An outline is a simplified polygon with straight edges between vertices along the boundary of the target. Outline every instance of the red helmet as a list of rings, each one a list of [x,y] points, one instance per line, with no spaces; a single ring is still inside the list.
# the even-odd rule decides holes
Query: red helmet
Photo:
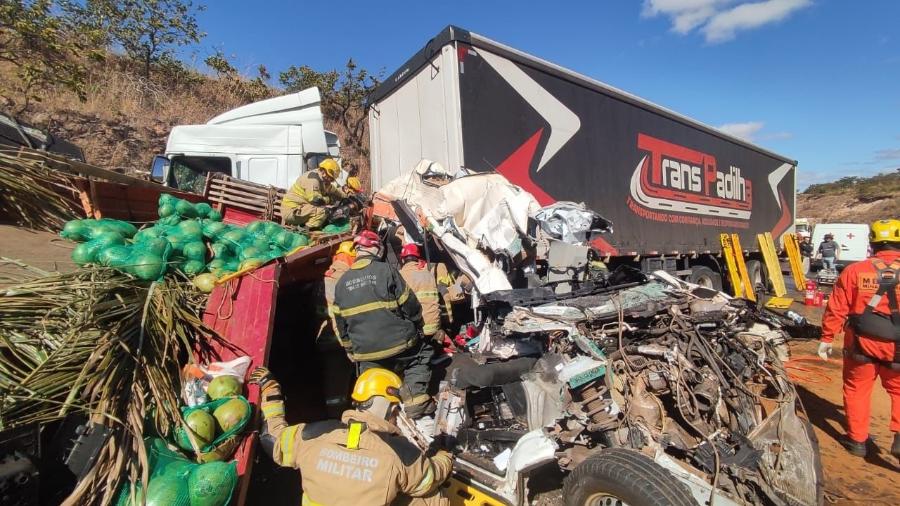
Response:
[[[378,235],[374,232],[369,230],[364,230],[355,237],[353,241],[354,244],[361,247],[371,247],[380,246],[380,239]]]
[[[401,259],[408,257],[414,257],[420,260],[421,256],[421,253],[418,245],[414,243],[408,243],[402,247],[400,254]]]

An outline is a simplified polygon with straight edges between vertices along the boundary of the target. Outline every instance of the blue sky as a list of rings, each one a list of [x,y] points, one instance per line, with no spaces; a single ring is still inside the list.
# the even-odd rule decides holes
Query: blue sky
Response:
[[[718,126],[800,162],[799,187],[852,175],[867,175],[898,168],[900,160],[900,0],[601,0],[580,2],[482,1],[457,0],[446,2],[400,1],[364,2],[345,0],[340,2],[207,0],[207,10],[200,15],[201,26],[208,35],[194,55],[198,62],[217,48],[232,56],[238,67],[250,74],[261,63],[274,75],[291,65],[306,64],[321,70],[342,66],[351,57],[367,69],[393,71],[446,25],[454,24],[587,75],[714,126]]]

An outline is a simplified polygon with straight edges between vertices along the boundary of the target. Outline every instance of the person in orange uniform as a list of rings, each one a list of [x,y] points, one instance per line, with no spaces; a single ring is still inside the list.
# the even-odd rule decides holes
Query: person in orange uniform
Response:
[[[852,264],[844,269],[835,285],[823,318],[823,332],[817,355],[826,360],[832,351],[832,344],[835,334],[844,331],[843,393],[847,422],[847,435],[839,442],[853,455],[866,456],[869,437],[871,394],[876,378],[880,377],[883,386],[891,397],[891,415],[890,430],[894,433],[891,454],[900,460],[900,282],[900,220],[880,220],[871,224],[870,241],[874,257]]]

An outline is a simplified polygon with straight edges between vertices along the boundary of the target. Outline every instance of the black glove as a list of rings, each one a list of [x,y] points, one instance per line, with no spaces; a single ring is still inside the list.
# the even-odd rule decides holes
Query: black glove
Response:
[[[325,199],[321,196],[315,196],[311,201],[311,203],[315,206],[321,206],[325,204],[327,204],[326,203]]]
[[[264,390],[269,386],[274,385],[278,385],[277,381],[270,371],[265,366],[257,366],[251,373],[248,379],[248,383],[260,385],[260,390]]]

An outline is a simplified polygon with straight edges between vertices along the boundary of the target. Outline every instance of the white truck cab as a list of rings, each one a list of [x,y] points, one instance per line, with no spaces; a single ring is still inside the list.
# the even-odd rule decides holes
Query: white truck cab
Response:
[[[151,171],[151,178],[166,185],[187,191],[202,193],[208,172],[218,172],[247,181],[287,189],[303,171],[316,167],[322,158],[331,157],[340,160],[340,145],[337,135],[324,129],[319,90],[314,87],[302,91],[245,105],[218,115],[202,125],[180,125],[173,128],[168,138],[165,154],[154,159]]]

